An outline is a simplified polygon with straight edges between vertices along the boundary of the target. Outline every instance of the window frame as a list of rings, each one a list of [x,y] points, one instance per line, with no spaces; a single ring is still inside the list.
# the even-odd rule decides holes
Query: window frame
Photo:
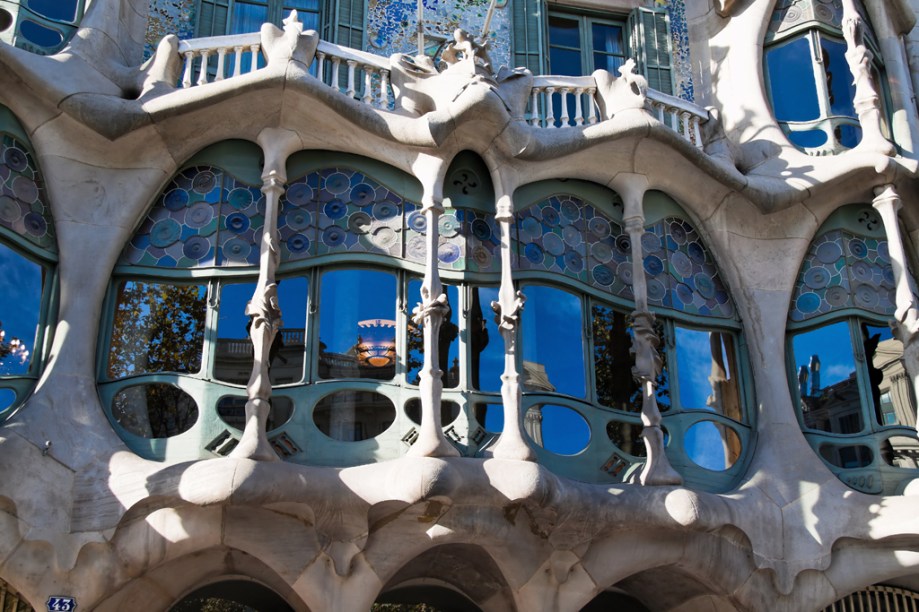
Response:
[[[627,26],[627,16],[622,17],[605,15],[601,13],[589,11],[575,11],[569,8],[552,7],[548,12],[547,27],[547,61],[550,74],[563,74],[553,71],[552,64],[552,49],[557,48],[568,51],[578,51],[581,61],[581,69],[580,74],[569,76],[581,76],[590,74],[597,69],[594,64],[594,53],[600,53],[606,56],[620,57],[612,53],[597,50],[593,48],[593,28],[594,24],[619,27],[621,32],[621,40],[624,53],[621,58],[623,63],[629,58],[632,51]],[[580,48],[568,47],[552,42],[552,18],[559,18],[573,21],[577,23]]]

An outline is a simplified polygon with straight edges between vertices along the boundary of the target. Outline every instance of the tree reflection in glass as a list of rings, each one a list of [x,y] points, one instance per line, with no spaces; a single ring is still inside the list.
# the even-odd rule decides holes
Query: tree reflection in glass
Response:
[[[857,381],[854,351],[847,321],[841,321],[796,335],[793,339],[793,348],[800,401],[800,407],[806,428],[841,434],[860,433],[863,428],[859,387]]]
[[[172,437],[180,434],[191,428],[197,420],[198,414],[197,406],[193,398],[179,388],[168,384],[157,383],[127,387],[118,392],[112,402],[112,416],[121,427],[133,434],[147,439]]]
[[[675,330],[675,338],[679,385],[680,405],[685,409],[699,409],[710,410],[738,421],[742,421],[742,416],[736,370],[736,352],[732,335],[725,332],[689,329],[677,326]]]
[[[439,367],[443,372],[443,387],[454,388],[459,384],[459,311],[458,290],[455,286],[443,285],[450,311],[449,316],[442,322],[439,335]],[[409,384],[416,385],[420,384],[420,373],[424,363],[423,340],[423,325],[417,325],[407,316],[407,354],[406,379]],[[420,300],[421,280],[414,279],[409,281],[407,302],[410,311]]]
[[[471,357],[471,370],[470,374],[472,387],[480,391],[497,392],[501,387],[501,378],[504,368],[504,347],[503,340],[492,312],[491,303],[498,300],[498,287],[472,287],[468,316],[469,346]]]
[[[44,268],[15,252],[0,243],[0,267],[3,271],[0,281],[0,295],[5,296],[0,305],[0,375],[19,375],[28,373],[37,333],[44,279]]]
[[[626,315],[605,306],[594,304],[592,310],[593,351],[596,382],[597,399],[600,404],[614,409],[637,412],[641,411],[640,389],[632,374],[634,359],[631,353],[632,343]]]
[[[245,314],[246,305],[253,296],[256,286],[256,282],[225,284],[221,285],[214,376],[219,380],[239,384],[246,384],[251,374],[254,356],[250,334],[250,317]],[[306,310],[306,302],[308,286],[307,278],[297,277],[278,281],[278,298],[282,316],[281,326],[269,351],[269,372],[272,385],[301,382],[303,374]]]
[[[525,391],[557,392],[577,397],[585,397],[585,372],[583,342],[583,323],[580,297],[562,290],[540,285],[528,285],[523,290],[527,298],[526,308],[522,318],[522,348],[523,370],[522,383]]]
[[[108,361],[108,376],[114,378],[149,372],[167,372],[194,373],[200,370],[203,345],[207,290],[205,285],[176,285],[135,281],[119,282]]]
[[[394,378],[396,359],[396,276],[390,273],[366,270],[334,270],[323,274],[321,280],[321,307],[319,315],[319,378],[365,378],[388,380]]]

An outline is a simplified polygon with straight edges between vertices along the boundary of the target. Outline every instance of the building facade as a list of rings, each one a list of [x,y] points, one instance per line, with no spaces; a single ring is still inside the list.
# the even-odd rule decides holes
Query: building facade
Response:
[[[916,431],[919,331],[919,152],[916,8],[906,0],[447,0],[419,4],[379,0],[0,0],[0,609],[195,611],[223,603],[227,609],[345,611],[426,604],[441,610],[908,610],[919,602],[919,442]]]

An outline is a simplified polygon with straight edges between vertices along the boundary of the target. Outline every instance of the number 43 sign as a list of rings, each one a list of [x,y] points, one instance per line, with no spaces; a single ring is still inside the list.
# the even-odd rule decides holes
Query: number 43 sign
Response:
[[[73,612],[77,607],[76,601],[73,597],[61,596],[53,596],[46,602],[47,610],[50,612]]]

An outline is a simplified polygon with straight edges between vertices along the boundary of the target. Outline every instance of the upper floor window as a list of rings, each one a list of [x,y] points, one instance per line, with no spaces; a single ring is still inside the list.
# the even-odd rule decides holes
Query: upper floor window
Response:
[[[835,153],[858,146],[863,135],[854,105],[855,85],[845,54],[848,47],[842,35],[842,6],[840,0],[822,3],[800,3],[789,0],[780,0],[773,14],[766,39],[765,66],[766,78],[775,117],[791,142],[806,151],[816,153]],[[860,3],[855,0],[867,32],[866,42],[874,57],[871,67],[872,79],[876,90],[883,96],[883,69],[876,40]]]
[[[851,205],[836,212],[825,222],[804,259],[795,288],[789,320],[788,358],[793,391],[805,436],[830,469],[844,482],[866,493],[894,494],[901,483],[916,476],[919,465],[919,445],[916,441],[916,405],[911,382],[902,365],[903,346],[893,335],[888,322],[895,312],[894,279],[883,226],[876,212],[868,205]]]
[[[573,14],[552,12],[549,16],[549,65],[551,74],[576,76],[588,74],[597,69],[603,69],[615,74],[627,57],[627,49],[624,22]]]
[[[229,34],[238,34],[258,32],[263,23],[272,23],[279,25],[291,10],[297,10],[300,20],[304,25],[304,29],[318,30],[320,26],[320,0],[200,0],[198,10],[197,36],[202,37]]]
[[[44,55],[55,53],[60,50],[76,30],[84,11],[85,0],[0,0],[0,40],[24,49]]]

